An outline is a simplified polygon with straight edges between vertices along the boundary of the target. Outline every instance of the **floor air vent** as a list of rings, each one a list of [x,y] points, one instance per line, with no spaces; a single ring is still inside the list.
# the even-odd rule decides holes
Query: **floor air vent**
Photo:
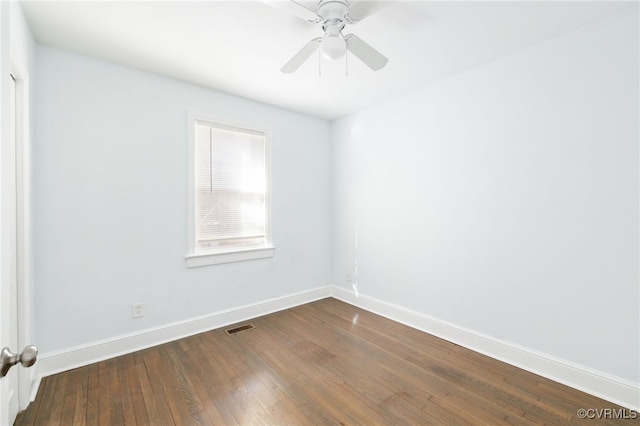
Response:
[[[238,333],[244,331],[250,330],[255,328],[254,325],[250,324],[244,324],[246,325],[239,326],[231,329],[225,330],[226,334],[231,335],[237,334]]]

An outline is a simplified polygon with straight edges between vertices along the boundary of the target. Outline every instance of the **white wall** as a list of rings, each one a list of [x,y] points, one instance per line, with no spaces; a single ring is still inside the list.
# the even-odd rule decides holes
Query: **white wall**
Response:
[[[358,291],[365,295],[558,358],[634,382],[640,382],[639,269],[639,183],[638,8],[626,12],[334,122],[332,129],[332,259],[334,284],[347,288],[345,273],[357,269]]]
[[[37,343],[45,353],[237,307],[330,284],[330,211],[329,142],[330,126],[328,122],[188,84],[39,45],[33,159],[35,300]],[[223,121],[244,123],[273,130],[273,223],[276,251],[275,258],[189,269],[185,268],[186,241],[187,111],[205,114]],[[131,320],[131,304],[145,302],[145,317]]]

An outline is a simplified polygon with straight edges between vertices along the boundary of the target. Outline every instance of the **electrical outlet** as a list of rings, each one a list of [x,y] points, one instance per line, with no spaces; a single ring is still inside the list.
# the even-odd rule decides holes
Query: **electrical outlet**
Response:
[[[132,306],[132,318],[139,318],[144,316],[144,303],[134,303]]]
[[[352,274],[349,270],[346,274],[346,281],[348,282],[352,282]]]

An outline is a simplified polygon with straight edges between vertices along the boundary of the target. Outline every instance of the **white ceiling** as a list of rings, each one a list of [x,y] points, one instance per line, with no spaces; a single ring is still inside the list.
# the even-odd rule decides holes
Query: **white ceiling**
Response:
[[[320,27],[259,1],[126,1],[116,2],[78,1],[49,1],[22,1],[24,13],[38,42],[189,82],[254,100],[329,119],[340,117],[386,99],[391,98],[540,42],[636,4],[636,2],[473,1],[467,2],[397,1],[357,24],[348,27],[344,32],[356,34],[389,58],[388,66],[377,72],[371,71],[356,58],[349,56],[347,77],[344,61],[322,62],[322,75],[318,76],[318,55],[314,55],[294,74],[282,74],[279,70],[300,48],[313,38],[322,35]]]

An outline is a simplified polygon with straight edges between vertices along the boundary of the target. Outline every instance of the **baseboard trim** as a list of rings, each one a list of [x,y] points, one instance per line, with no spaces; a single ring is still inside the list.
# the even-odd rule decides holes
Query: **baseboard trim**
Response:
[[[42,378],[58,373],[137,351],[193,335],[251,319],[325,298],[330,297],[331,291],[330,286],[326,286],[227,310],[136,332],[61,350],[43,354],[38,361],[38,379],[32,382],[35,388],[32,395],[37,391],[37,386]]]
[[[30,380],[29,399],[28,403],[35,401],[40,384],[41,384],[42,378],[43,377],[38,374],[34,374]],[[22,407],[22,409],[26,409],[28,407],[24,406],[26,407]]]
[[[515,366],[633,410],[640,411],[640,385],[600,371],[507,342],[395,305],[361,294],[356,295],[347,289],[334,286],[326,286],[273,299],[162,326],[44,354],[38,360],[36,377],[32,377],[31,401],[35,398],[41,379],[54,374],[130,353],[193,335],[315,301],[327,297],[332,297],[358,307]]]
[[[364,295],[358,294],[341,287],[331,286],[331,296],[347,303],[441,338],[467,348],[579,390],[635,411],[640,411],[640,385],[624,379],[584,366],[486,335],[395,305]]]

